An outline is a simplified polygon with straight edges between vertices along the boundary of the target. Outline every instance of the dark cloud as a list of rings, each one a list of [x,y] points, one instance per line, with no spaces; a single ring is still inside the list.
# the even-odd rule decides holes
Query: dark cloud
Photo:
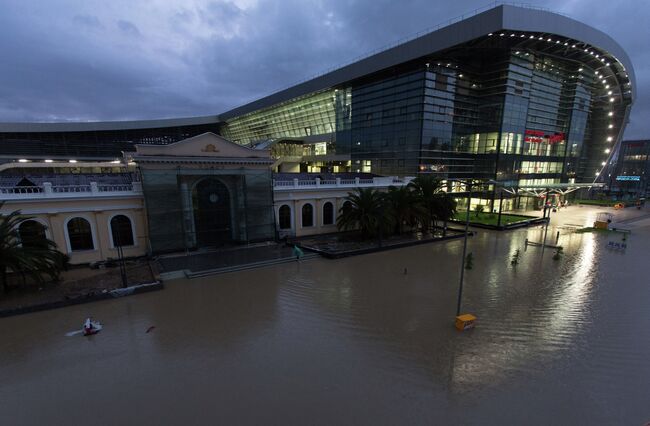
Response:
[[[484,6],[486,0],[467,0],[463,2],[371,0],[306,1],[302,0],[241,0],[227,1],[187,0],[174,5],[169,1],[132,2],[128,0],[116,0],[106,4],[76,0],[67,0],[67,10],[57,2],[6,0],[7,4],[0,16],[0,48],[3,52],[0,71],[0,121],[96,120],[139,119],[216,114],[271,93],[328,69],[351,61],[359,56]],[[638,98],[626,133],[627,137],[641,138],[650,136],[650,101],[645,95],[650,87],[650,54],[646,47],[650,32],[647,26],[632,24],[650,21],[650,6],[636,0],[548,0],[544,6],[567,14],[609,34],[628,52],[636,70]]]
[[[133,24],[133,23],[126,20],[118,20],[117,25],[120,31],[125,34],[129,36],[138,37],[140,36],[140,32],[137,27],[137,26]]]

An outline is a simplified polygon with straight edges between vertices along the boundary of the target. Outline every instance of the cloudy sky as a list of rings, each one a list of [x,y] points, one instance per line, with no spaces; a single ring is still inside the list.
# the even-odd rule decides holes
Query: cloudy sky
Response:
[[[486,0],[234,0],[230,1],[208,0],[0,0],[0,121],[75,121],[165,118],[217,114],[263,96],[363,54],[488,4]],[[533,4],[567,14],[609,34],[628,52],[636,71],[638,98],[626,134],[627,138],[650,138],[650,48],[650,3],[646,0],[541,0]]]

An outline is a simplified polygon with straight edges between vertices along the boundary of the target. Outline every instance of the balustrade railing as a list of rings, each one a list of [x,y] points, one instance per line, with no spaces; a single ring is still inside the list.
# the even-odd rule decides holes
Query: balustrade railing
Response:
[[[140,194],[142,191],[141,182],[134,182],[126,184],[106,184],[100,185],[92,181],[89,185],[53,185],[49,182],[44,182],[40,185],[36,186],[10,186],[4,187],[0,186],[0,199],[17,199],[35,197],[40,198],[73,197],[77,194],[85,196],[96,196],[107,195],[110,193],[124,193]]]

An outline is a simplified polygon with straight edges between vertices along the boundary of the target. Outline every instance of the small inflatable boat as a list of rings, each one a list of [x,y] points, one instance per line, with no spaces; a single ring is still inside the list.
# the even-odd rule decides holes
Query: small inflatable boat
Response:
[[[86,336],[97,334],[100,330],[101,332],[102,327],[101,323],[97,321],[92,321],[89,317],[84,324],[83,329],[83,335]]]

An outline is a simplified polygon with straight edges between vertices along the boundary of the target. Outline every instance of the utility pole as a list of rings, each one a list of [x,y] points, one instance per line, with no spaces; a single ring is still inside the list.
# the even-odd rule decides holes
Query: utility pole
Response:
[[[471,185],[472,187],[471,181],[468,183],[466,183],[468,193],[467,200],[467,205],[466,218],[463,248],[461,263],[460,278],[458,296],[456,316],[459,316],[461,311],[462,294],[463,290],[463,285],[465,265],[466,253],[468,234],[469,221],[470,217],[471,193]]]

